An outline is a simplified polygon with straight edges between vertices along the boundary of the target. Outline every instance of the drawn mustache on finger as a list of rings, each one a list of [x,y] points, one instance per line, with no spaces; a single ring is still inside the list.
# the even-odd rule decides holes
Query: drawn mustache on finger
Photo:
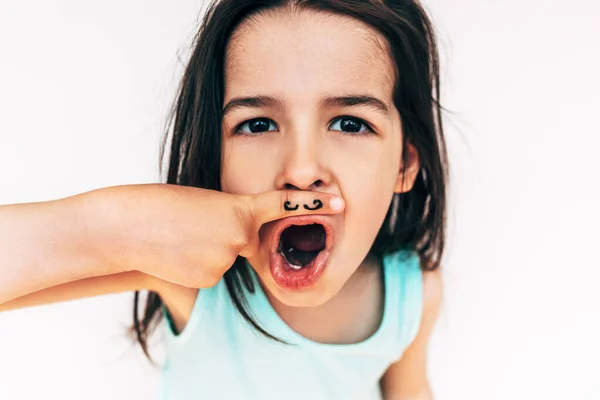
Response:
[[[305,204],[303,205],[304,209],[309,210],[317,210],[323,207],[323,204],[321,200],[315,199],[313,202],[314,207],[311,207]],[[299,204],[294,205],[296,206],[291,206],[291,202],[287,200],[284,204],[284,209],[287,211],[294,211],[298,209],[299,208]]]

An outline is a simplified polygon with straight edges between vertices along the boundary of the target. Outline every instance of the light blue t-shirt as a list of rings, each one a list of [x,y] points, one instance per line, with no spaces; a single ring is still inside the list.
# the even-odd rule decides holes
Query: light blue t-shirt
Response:
[[[405,349],[414,340],[420,324],[422,308],[422,275],[416,253],[402,251],[383,258],[383,268],[385,295],[383,318],[378,330],[366,340],[355,344],[324,344],[312,341],[293,331],[276,313],[260,286],[253,270],[252,275],[255,282],[255,293],[249,293],[243,285],[248,304],[257,321],[267,332],[290,344],[283,344],[263,336],[241,317],[231,300],[223,280],[212,288],[200,290],[187,325],[180,335],[175,335],[167,323],[167,358],[163,371],[162,400],[204,399],[301,400],[359,400],[380,399],[379,380],[390,365],[400,359]]]

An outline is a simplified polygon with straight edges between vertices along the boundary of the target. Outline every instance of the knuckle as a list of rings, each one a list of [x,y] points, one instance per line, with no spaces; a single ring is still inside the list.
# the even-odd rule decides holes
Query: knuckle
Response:
[[[254,219],[254,214],[251,205],[251,196],[244,196],[234,203],[234,218],[235,220],[233,226],[235,227],[231,233],[230,242],[234,249],[240,249],[247,245],[249,238],[249,234],[251,231]]]
[[[242,227],[240,229],[236,229],[232,235],[230,239],[230,245],[237,254],[249,244],[250,240],[249,230]]]
[[[294,207],[294,205],[292,201],[292,193],[289,191],[285,191],[282,195],[280,199],[281,199],[280,210],[285,210],[292,211],[289,209]]]
[[[250,235],[249,239],[244,247],[241,251],[242,251],[247,255],[253,255],[257,251],[259,243],[258,235]]]
[[[241,223],[241,225],[246,225],[247,221],[254,221],[254,214],[252,206],[252,197],[248,195],[241,195],[233,204],[234,209],[234,213],[237,218]]]

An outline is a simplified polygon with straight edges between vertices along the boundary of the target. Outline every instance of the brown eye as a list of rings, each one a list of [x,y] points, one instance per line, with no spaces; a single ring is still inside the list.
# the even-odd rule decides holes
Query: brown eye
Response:
[[[265,132],[269,131],[269,128],[272,124],[275,128],[270,130],[276,130],[275,125],[272,121],[266,118],[259,118],[251,120],[245,122],[236,129],[236,133],[243,134],[254,135]]]
[[[331,125],[330,128],[332,130],[339,130],[345,132],[356,134],[373,133],[372,129],[362,120],[354,117],[345,116],[336,119]],[[334,128],[335,125],[336,127],[339,123],[339,128]]]

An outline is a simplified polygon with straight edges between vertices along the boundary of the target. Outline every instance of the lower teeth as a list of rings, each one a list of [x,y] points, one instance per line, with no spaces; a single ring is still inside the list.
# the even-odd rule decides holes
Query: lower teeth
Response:
[[[295,265],[289,262],[286,256],[281,251],[280,253],[286,262],[291,268],[295,270],[299,270],[303,268],[303,266],[301,265]],[[292,247],[293,248],[289,248],[287,252],[289,253],[295,250],[294,249],[293,247]]]
[[[303,268],[302,266],[298,266],[294,265],[288,263],[288,264],[291,268],[295,270],[299,270]]]

